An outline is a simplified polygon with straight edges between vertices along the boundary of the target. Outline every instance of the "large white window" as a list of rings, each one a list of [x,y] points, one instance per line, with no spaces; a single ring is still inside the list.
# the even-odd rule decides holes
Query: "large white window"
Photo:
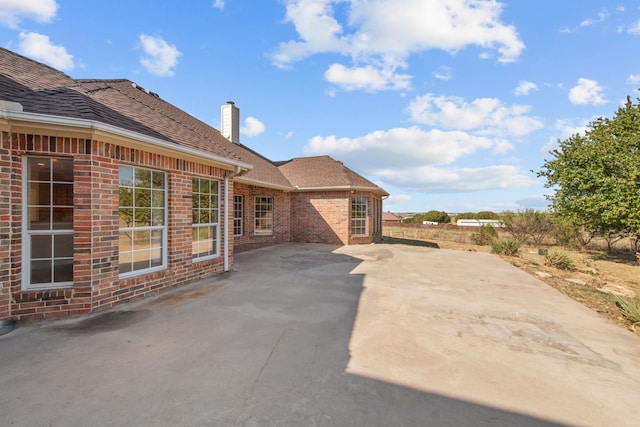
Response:
[[[219,235],[220,231],[219,216],[219,181],[200,178],[193,178],[192,183],[192,206],[193,210],[192,231],[192,256],[193,260],[200,260],[219,256]]]
[[[166,173],[136,167],[120,166],[119,171],[119,271],[121,275],[130,275],[136,273],[158,270],[166,267],[167,252],[166,199]]]
[[[27,157],[25,161],[24,188],[24,209],[26,221],[23,222],[23,258],[25,262],[23,270],[23,285],[25,289],[37,289],[72,286],[73,282],[73,160],[69,158]]]
[[[273,201],[273,197],[255,197],[254,222],[254,231],[256,235],[269,235],[273,234],[273,212],[274,206]]]
[[[243,231],[244,207],[243,205],[244,201],[244,197],[241,195],[234,195],[233,216],[233,222],[234,236],[243,236]]]
[[[367,197],[352,197],[351,204],[351,232],[352,236],[364,236],[368,235],[367,224]]]

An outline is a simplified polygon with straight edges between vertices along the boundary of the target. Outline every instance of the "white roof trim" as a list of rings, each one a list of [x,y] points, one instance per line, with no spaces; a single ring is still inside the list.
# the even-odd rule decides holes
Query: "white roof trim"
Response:
[[[237,167],[249,170],[253,168],[251,164],[211,154],[174,143],[145,135],[137,132],[131,131],[97,121],[84,119],[72,118],[36,113],[22,112],[22,106],[18,103],[7,101],[0,101],[0,118],[27,121],[48,124],[75,127],[87,129],[97,130],[155,145],[164,149],[175,151],[184,154],[200,157],[204,159]]]

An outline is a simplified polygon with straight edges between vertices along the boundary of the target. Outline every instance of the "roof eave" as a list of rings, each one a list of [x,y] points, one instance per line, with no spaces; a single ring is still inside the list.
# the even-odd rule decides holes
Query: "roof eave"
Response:
[[[157,147],[161,149],[207,160],[214,163],[231,167],[231,169],[239,168],[247,171],[253,168],[251,164],[200,151],[171,142],[114,126],[93,120],[66,117],[37,113],[23,112],[21,104],[5,101],[0,101],[0,118],[10,120],[43,124],[57,126],[85,129],[95,132],[102,132],[119,137],[137,141]]]
[[[304,187],[296,186],[294,187],[295,191],[302,192],[309,192],[332,191],[359,191],[374,192],[379,193],[383,196],[390,196],[383,188],[378,187],[354,186],[348,185],[346,186],[332,186],[310,187]]]

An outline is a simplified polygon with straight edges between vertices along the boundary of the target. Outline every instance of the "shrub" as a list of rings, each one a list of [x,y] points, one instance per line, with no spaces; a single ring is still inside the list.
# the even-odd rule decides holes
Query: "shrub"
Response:
[[[471,234],[470,238],[472,242],[477,245],[486,246],[491,244],[493,240],[497,239],[498,235],[494,227],[490,225],[481,225],[478,231]]]
[[[623,316],[632,323],[632,329],[638,324],[640,324],[640,297],[636,297],[636,298],[632,300],[628,300],[620,299],[616,301],[616,305]]]
[[[529,208],[522,211],[515,212],[507,211],[502,214],[501,218],[505,226],[505,230],[511,234],[516,239],[523,243],[529,240],[535,245],[540,245],[546,237],[553,230],[553,226],[550,214]]]
[[[518,256],[521,244],[521,242],[514,238],[502,238],[500,239],[496,239],[491,242],[491,252],[497,254],[501,254],[509,256]]]
[[[558,250],[550,250],[545,256],[545,265],[557,268],[563,270],[575,270],[575,264],[566,252]]]

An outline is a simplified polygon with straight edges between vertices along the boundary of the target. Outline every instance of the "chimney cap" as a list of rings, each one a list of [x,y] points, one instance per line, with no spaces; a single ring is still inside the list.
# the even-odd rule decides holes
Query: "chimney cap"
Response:
[[[233,105],[236,104],[232,101],[227,101],[227,104]]]

